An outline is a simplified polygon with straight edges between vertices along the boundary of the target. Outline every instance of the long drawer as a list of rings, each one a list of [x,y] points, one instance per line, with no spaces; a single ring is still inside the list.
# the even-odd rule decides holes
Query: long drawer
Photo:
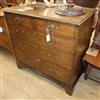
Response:
[[[75,27],[71,26],[72,25],[67,25],[63,23],[64,24],[57,22],[57,23],[52,21],[40,19],[36,18],[38,19],[34,18],[35,19],[31,21],[33,21],[33,28],[39,30],[43,32],[45,32],[45,31],[47,28],[51,30],[52,30],[53,35],[58,36],[59,38],[59,35],[61,39],[61,37],[66,38],[70,38],[75,39],[75,34],[76,36],[75,31],[76,30]]]
[[[39,70],[44,73],[60,81],[64,83],[69,83],[72,78],[72,76],[70,72],[71,71],[66,70],[55,65],[40,58],[39,57],[30,55],[25,52],[18,49],[15,49],[15,53],[17,57],[17,59],[21,60],[20,61],[29,65],[33,68]]]
[[[52,49],[52,50],[49,49],[39,45],[40,44],[38,44],[34,42],[32,42],[32,45],[29,43],[21,40],[15,39],[13,44],[14,46],[14,48],[22,49],[24,51],[32,55],[35,55],[40,57],[45,60],[50,61],[50,62],[55,64],[59,66],[67,69],[68,70],[72,70],[73,61],[74,57],[73,58],[72,54],[70,54],[66,53],[66,54],[62,52],[62,53],[57,52]]]

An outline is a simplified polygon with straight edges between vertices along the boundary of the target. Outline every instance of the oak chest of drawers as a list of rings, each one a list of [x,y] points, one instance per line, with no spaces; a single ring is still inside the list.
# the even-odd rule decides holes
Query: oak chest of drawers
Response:
[[[31,11],[30,15],[27,11],[26,16],[25,13],[19,13],[15,10],[14,12],[9,10],[5,9],[5,14],[7,23],[9,28],[10,34],[11,39],[15,54],[17,62],[18,67],[20,67],[23,65],[27,65],[31,68],[37,70],[54,79],[61,85],[65,88],[67,93],[71,95],[75,84],[82,72],[81,59],[85,51],[88,46],[92,30],[91,26],[93,18],[93,11],[91,10],[86,10],[88,11],[85,15],[77,17],[73,19],[77,19],[75,23],[69,22],[69,23],[59,20],[51,18],[48,14],[45,15],[46,17],[42,16],[44,12],[38,13],[38,14],[34,12],[34,15]],[[53,15],[62,19],[68,20],[68,18],[57,15],[53,13]],[[78,20],[82,23],[78,24],[74,24],[78,22]],[[46,15],[48,15],[49,16],[48,18]]]

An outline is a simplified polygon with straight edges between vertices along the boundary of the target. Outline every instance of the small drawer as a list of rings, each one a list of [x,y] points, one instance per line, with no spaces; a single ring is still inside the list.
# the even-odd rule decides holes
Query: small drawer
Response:
[[[27,30],[27,27],[23,26],[19,27],[21,26],[14,26],[11,24],[9,24],[9,28],[10,32],[13,37],[16,37],[21,38],[19,37],[23,38],[26,37],[28,39],[34,39],[38,41],[44,41],[45,43],[45,35],[42,31],[42,34],[40,31],[33,28],[28,28]],[[13,30],[12,28],[13,26]]]
[[[29,17],[16,14],[8,13],[10,14],[6,13],[6,17],[7,23],[12,24],[15,26],[15,25],[19,25],[28,27],[32,27],[32,20],[34,20],[30,17],[29,19]]]
[[[29,65],[30,66],[35,69],[39,69],[41,65],[40,60],[41,62],[40,58],[35,56],[31,55],[28,53],[24,51],[20,48],[21,49],[17,48],[14,48],[15,53],[17,61],[18,60],[19,60],[25,64]]]

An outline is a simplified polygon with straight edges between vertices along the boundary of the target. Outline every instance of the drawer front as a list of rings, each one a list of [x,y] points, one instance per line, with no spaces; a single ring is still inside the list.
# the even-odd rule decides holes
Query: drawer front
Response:
[[[6,13],[6,19],[8,24],[12,24],[13,26],[18,25],[22,26],[31,27],[32,28],[33,27],[32,24],[32,18],[31,17],[23,16],[15,14],[9,13],[10,14]]]
[[[73,76],[71,72],[67,70],[64,69],[52,64],[49,62],[42,62],[43,65],[40,69],[40,71],[58,80],[66,84],[70,83],[70,81],[71,81]]]
[[[34,18],[33,23],[33,25],[34,29],[41,30],[39,31],[45,32],[45,31],[47,28],[53,31],[54,34],[52,35],[56,36],[60,36],[60,39],[62,35],[64,38],[70,38],[75,39],[75,27],[70,25],[64,24],[61,23],[48,20],[38,19]]]
[[[31,65],[31,67],[33,67],[35,69],[39,70],[44,73],[62,82],[67,83],[71,80],[72,76],[69,71],[59,67],[44,60],[38,57],[29,55],[30,54],[25,53],[25,52],[18,49],[15,49],[16,55],[17,55],[17,59],[18,59],[23,62],[29,65]]]
[[[32,56],[28,53],[22,50],[24,49],[20,48],[21,49],[18,48],[13,49],[15,50],[15,54],[18,61],[19,60],[24,63],[28,65],[29,65],[35,69],[38,69],[39,68],[41,64],[39,62],[39,57]]]
[[[24,41],[24,42],[21,40],[19,40],[15,39],[14,42],[14,48],[16,48],[21,49],[29,54],[38,56],[43,59],[51,62],[52,63],[53,63],[64,68],[68,70],[72,70],[73,59],[74,59],[73,55],[71,54],[66,53],[66,54],[62,52],[62,54],[60,51],[60,53],[53,50],[51,50],[47,48],[42,47],[38,44],[36,43],[32,43],[32,45],[29,43]]]

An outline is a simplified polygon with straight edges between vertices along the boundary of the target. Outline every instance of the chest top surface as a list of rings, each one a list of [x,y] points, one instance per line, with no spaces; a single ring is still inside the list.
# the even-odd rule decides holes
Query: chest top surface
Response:
[[[55,11],[57,8],[47,8],[44,10],[34,10],[30,9],[32,10],[23,11],[19,11],[19,7],[18,6],[15,6],[11,7],[10,8],[8,7],[4,8],[3,11],[6,12],[17,14],[29,16],[39,18],[51,20],[57,21],[70,24],[77,25],[79,26],[83,23],[91,16],[94,14],[95,10],[87,8],[84,9],[85,14],[81,16],[70,17],[62,16],[56,14]]]

